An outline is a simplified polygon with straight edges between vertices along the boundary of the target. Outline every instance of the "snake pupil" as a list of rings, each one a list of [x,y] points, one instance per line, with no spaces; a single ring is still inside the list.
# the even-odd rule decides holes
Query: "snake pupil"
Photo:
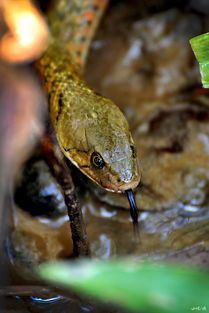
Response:
[[[101,155],[97,152],[93,152],[91,156],[91,162],[94,167],[98,169],[102,169],[105,165],[105,163]]]

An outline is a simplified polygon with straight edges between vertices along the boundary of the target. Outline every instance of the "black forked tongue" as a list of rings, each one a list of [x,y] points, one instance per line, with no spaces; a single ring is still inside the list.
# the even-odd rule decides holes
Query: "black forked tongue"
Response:
[[[126,192],[130,206],[130,212],[133,223],[135,235],[138,235],[139,234],[138,225],[138,216],[139,214],[135,199],[135,197],[133,193],[133,190],[131,189],[127,190],[126,191]]]

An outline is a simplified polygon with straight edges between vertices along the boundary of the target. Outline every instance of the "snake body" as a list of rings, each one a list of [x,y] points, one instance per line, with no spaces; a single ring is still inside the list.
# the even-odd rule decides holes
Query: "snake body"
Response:
[[[136,149],[129,128],[128,122],[118,107],[110,100],[98,94],[90,88],[87,85],[83,80],[81,74],[83,70],[90,42],[102,13],[106,5],[107,0],[56,0],[52,5],[49,14],[49,20],[52,36],[52,41],[45,53],[38,62],[38,68],[43,79],[46,90],[49,95],[50,109],[50,114],[59,144],[65,156],[74,164],[86,175],[100,186],[110,191],[117,192],[123,192],[129,189],[133,189],[138,185],[140,177],[138,169],[136,154]]]

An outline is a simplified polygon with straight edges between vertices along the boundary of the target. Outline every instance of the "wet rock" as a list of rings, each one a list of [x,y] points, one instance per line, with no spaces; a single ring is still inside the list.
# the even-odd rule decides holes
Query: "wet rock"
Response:
[[[166,96],[179,92],[200,82],[199,71],[189,44],[189,39],[203,32],[203,22],[199,16],[192,14],[184,14],[176,8],[162,13],[154,15],[145,19],[132,21],[128,23],[126,20],[120,23],[120,29],[119,31],[112,20],[112,28],[104,26],[103,30],[99,32],[93,44],[86,71],[86,76],[89,83],[93,86],[101,93],[110,98],[124,110],[132,125],[151,111],[152,109],[151,101],[159,101]],[[111,15],[106,17],[107,21],[113,17]],[[135,110],[139,111],[140,106],[140,112],[136,115]]]
[[[187,264],[191,264],[196,266],[198,265],[202,267],[205,266],[207,269],[208,267],[209,251],[209,246],[205,247],[202,245],[197,244],[182,251],[174,253],[166,258],[166,261],[177,262],[179,262]]]
[[[85,219],[87,223],[87,231],[90,239],[92,254],[97,257],[105,259],[118,256],[125,256],[142,259],[171,259],[177,257],[180,261],[181,257],[184,261],[189,262],[189,258],[185,259],[186,251],[198,245],[197,251],[190,255],[194,255],[197,263],[204,262],[205,266],[209,266],[209,262],[204,258],[209,248],[208,231],[209,211],[204,211],[198,216],[192,213],[186,216],[180,216],[178,208],[171,209],[164,212],[144,212],[141,214],[139,228],[139,236],[137,239],[134,234],[129,212],[116,207],[109,206],[89,196],[84,206],[85,212]],[[206,251],[202,255],[205,260],[197,257],[198,251]]]
[[[52,175],[47,165],[44,161],[40,159],[36,159],[32,158],[25,166],[22,175],[22,180],[20,186],[16,189],[15,200],[20,207],[34,216],[41,216],[56,217],[65,214],[67,212],[60,186],[56,181]]]
[[[10,237],[7,243],[8,254],[11,262],[17,264],[26,269],[30,269],[42,262],[56,259],[69,257],[73,251],[73,247],[68,216],[61,217],[54,220],[33,217],[27,213],[17,208],[16,211],[17,216],[15,228]]]

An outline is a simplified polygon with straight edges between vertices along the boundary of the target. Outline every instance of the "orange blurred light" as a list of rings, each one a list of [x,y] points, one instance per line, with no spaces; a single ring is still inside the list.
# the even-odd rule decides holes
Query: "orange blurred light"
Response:
[[[40,13],[36,10],[29,0],[2,0],[0,3],[0,9],[2,10],[3,16],[7,25],[9,29],[9,32],[5,34],[0,42],[0,54],[1,58],[8,62],[21,62],[30,61],[39,57],[44,50],[45,50],[49,40],[49,32],[46,24],[43,18]]]

